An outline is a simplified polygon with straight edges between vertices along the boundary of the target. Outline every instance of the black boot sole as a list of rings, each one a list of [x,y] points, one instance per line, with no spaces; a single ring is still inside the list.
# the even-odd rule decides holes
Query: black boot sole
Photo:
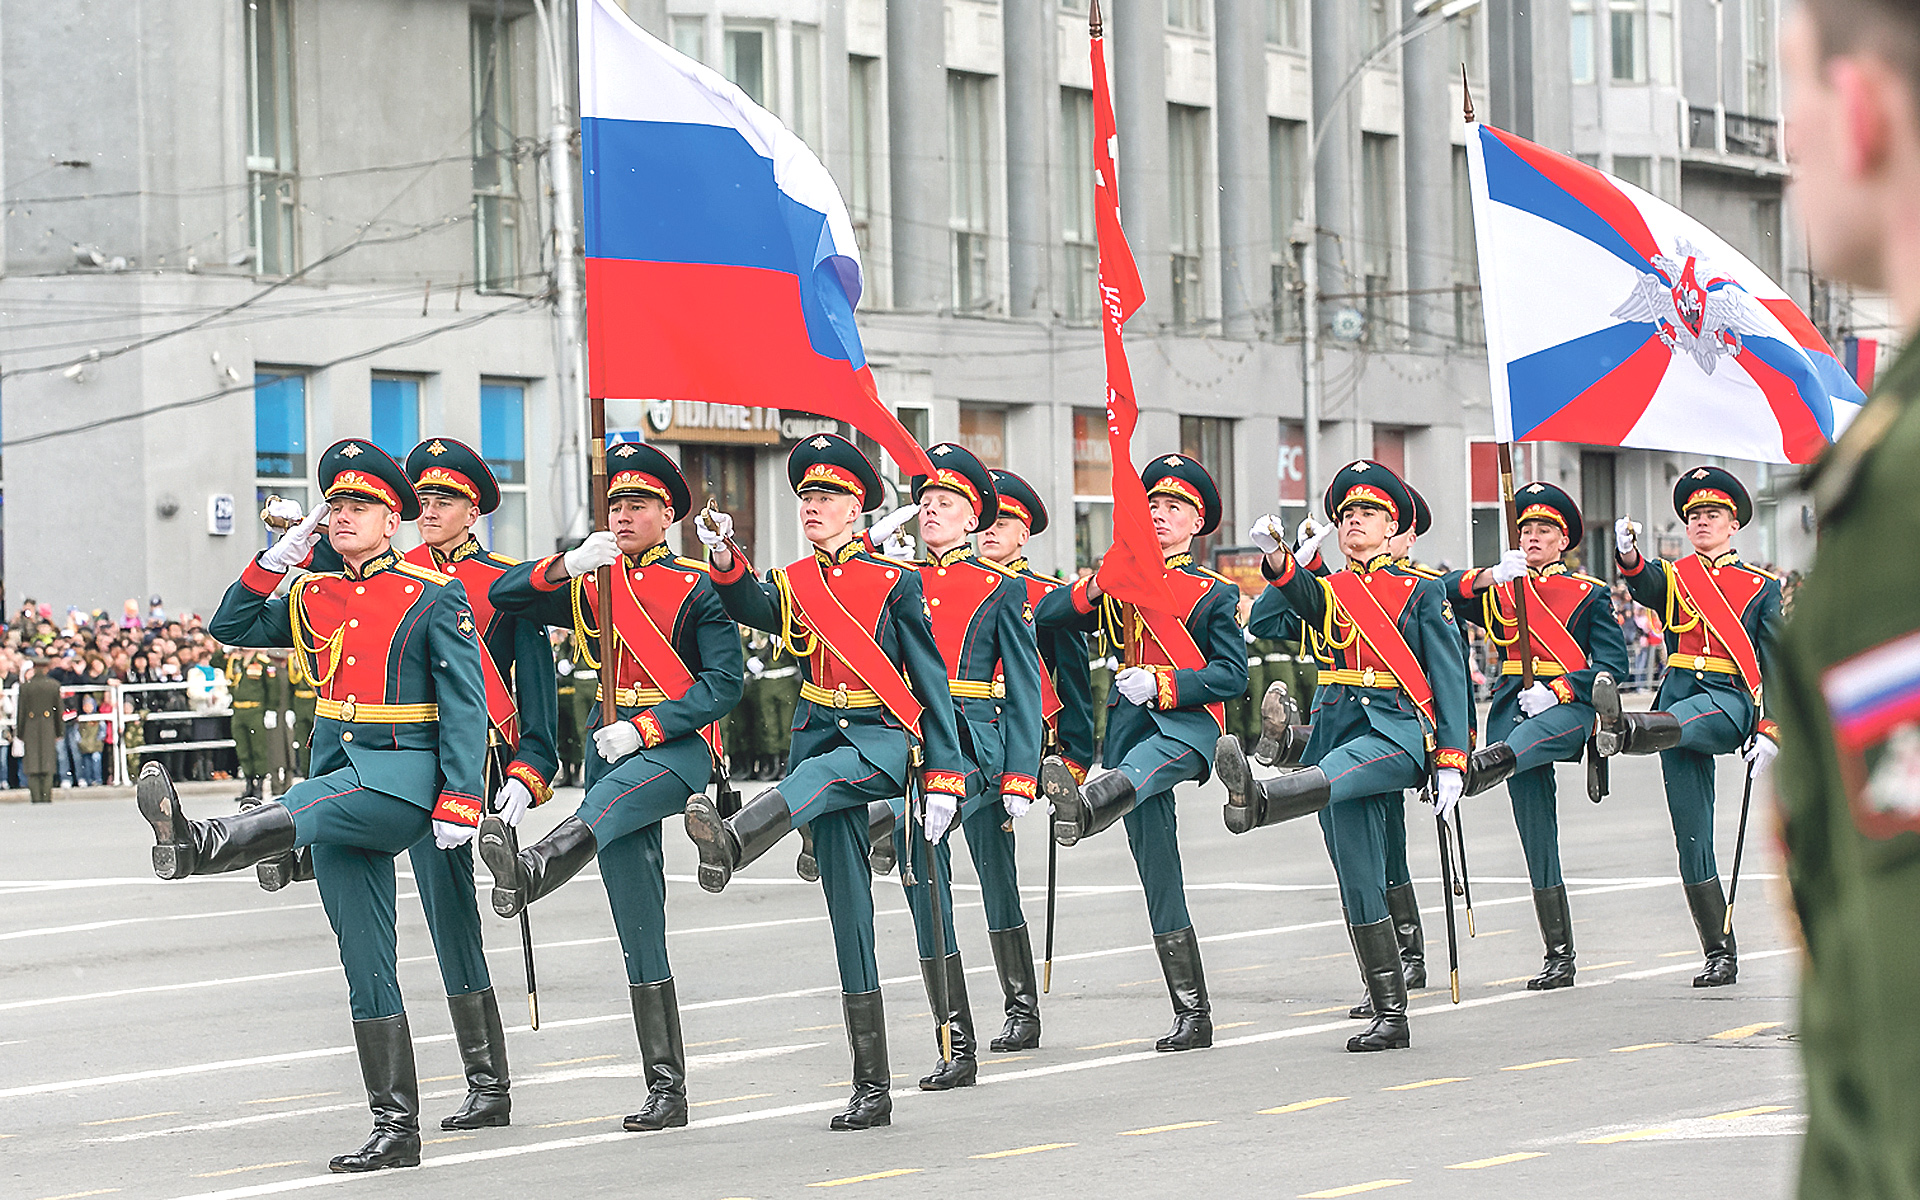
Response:
[[[440,1128],[444,1131],[469,1130],[484,1128],[510,1127],[510,1114],[506,1111],[477,1114],[462,1112],[443,1118],[440,1122]]]
[[[989,1048],[994,1053],[1007,1053],[1037,1049],[1041,1047],[1041,1038],[1039,1026],[1036,1022],[1030,1031],[1023,1032],[1015,1030],[1011,1020],[1002,1035],[991,1040]]]
[[[974,1086],[977,1082],[977,1062],[973,1060],[957,1060],[949,1063],[944,1063],[933,1072],[919,1081],[919,1091],[942,1091]]]
[[[1216,747],[1214,774],[1225,788],[1229,798],[1223,806],[1223,821],[1227,829],[1236,835],[1248,832],[1258,827],[1260,815],[1255,794],[1257,786],[1244,754],[1237,752],[1238,744],[1235,740],[1234,751],[1222,754]],[[1219,745],[1223,745],[1231,739],[1231,734],[1221,738]]]
[[[1597,676],[1591,695],[1597,718],[1594,736],[1595,748],[1604,758],[1619,754],[1623,746],[1624,732],[1621,728],[1622,714],[1617,683],[1608,676],[1603,684]]]
[[[1052,808],[1053,838],[1058,845],[1065,847],[1076,845],[1088,823],[1086,807],[1080,793],[1080,788],[1063,762],[1050,757],[1042,762],[1039,783]]]
[[[860,1131],[873,1128],[887,1127],[891,1125],[891,1108],[890,1101],[886,1107],[877,1111],[865,1112],[846,1111],[836,1115],[831,1119],[829,1127],[831,1131]]]
[[[1700,988],[1731,986],[1737,982],[1737,967],[1725,971],[1710,967],[1693,979],[1693,987]]]
[[[192,873],[193,856],[187,819],[180,810],[177,795],[163,770],[151,763],[138,777],[136,788],[137,805],[141,815],[152,827],[156,843],[152,848],[152,865],[156,877],[169,880],[185,878]]]
[[[694,843],[700,860],[697,872],[698,882],[703,889],[715,894],[721,893],[730,881],[733,869],[730,836],[712,801],[703,794],[697,794],[690,798],[685,814],[686,831]]]
[[[496,914],[505,918],[517,917],[526,907],[529,880],[509,837],[504,821],[491,816],[483,820],[476,838],[479,855],[493,877],[491,905]]]
[[[1397,1030],[1377,1030],[1372,1028],[1349,1039],[1346,1047],[1349,1052],[1366,1053],[1410,1048],[1410,1031],[1403,1026]]]
[[[686,1127],[688,1123],[688,1108],[683,1098],[678,1103],[672,1106],[664,1113],[654,1111],[651,1106],[624,1118],[622,1126],[626,1132],[657,1132],[665,1129]]]
[[[330,1172],[338,1174],[363,1173],[386,1169],[405,1168],[417,1168],[420,1164],[420,1140],[416,1137],[411,1140],[411,1145],[388,1150],[375,1154],[368,1154],[365,1149],[355,1154],[334,1157],[329,1163]]]
[[[1574,972],[1570,970],[1563,973],[1551,969],[1531,979],[1526,984],[1526,991],[1539,991],[1556,990],[1572,988],[1575,982]]]

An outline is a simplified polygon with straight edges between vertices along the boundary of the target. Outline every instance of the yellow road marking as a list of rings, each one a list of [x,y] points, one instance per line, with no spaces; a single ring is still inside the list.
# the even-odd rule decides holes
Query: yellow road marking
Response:
[[[302,1165],[302,1160],[290,1160],[286,1161],[258,1164],[204,1173],[198,1173],[193,1177],[200,1178],[213,1178],[266,1169],[270,1169],[295,1165]]]
[[[1517,1152],[1510,1154],[1451,1165],[1446,1169],[1465,1170],[1482,1169],[1545,1156],[1544,1152]]]
[[[1328,1200],[1398,1186],[1412,1181],[1404,1179],[1381,1179],[1353,1185],[1303,1194],[1300,1200]]]
[[[1214,1125],[1220,1122],[1209,1120],[1176,1123],[1120,1132],[1117,1136],[1142,1136]]]
[[[1513,928],[1491,931],[1489,933],[1473,935],[1481,938],[1505,935],[1515,933]]]
[[[245,1102],[251,1104],[269,1104],[335,1096],[341,1094],[339,1091],[324,1091],[319,1092],[251,1100]]]
[[[535,1127],[544,1129],[565,1127],[618,1120],[622,1118],[622,1114],[609,1114],[607,1115],[584,1118],[540,1124]]]
[[[1673,1043],[1668,1042],[1651,1042],[1615,1048],[1610,1052],[1617,1053],[1627,1053],[1650,1049],[1670,1047]]]
[[[1350,953],[1346,952],[1327,954],[1303,957],[1300,961],[1306,962],[1321,961],[1352,957]]]
[[[1530,980],[1534,976],[1526,975],[1511,977],[1488,982],[1482,986],[1491,988],[1496,987],[1500,987]]]
[[[545,1062],[536,1065],[542,1067],[554,1067],[568,1065],[574,1065],[597,1061],[603,1061],[618,1058],[619,1054],[610,1053],[606,1054]]]
[[[1511,1072],[1524,1071],[1576,1062],[1578,1058],[1556,1058],[1500,1068],[1501,1070]]]
[[[1626,965],[1632,965],[1635,960],[1616,960],[1603,963],[1593,964],[1588,965],[1585,969],[1592,970],[1606,969]]]
[[[842,1028],[842,1023],[838,1022],[827,1024],[808,1027],[796,1027],[795,1032],[814,1032],[839,1029]]]
[[[1146,1043],[1152,1039],[1140,1038],[1108,1042],[1079,1047],[1080,1051],[1092,1051]]]
[[[826,1181],[810,1183],[806,1186],[819,1188],[824,1187],[835,1187],[850,1184],[903,1176],[915,1173],[920,1173],[922,1169],[894,1169],[869,1174]]]
[[[1222,974],[1263,969],[1266,969],[1267,964],[1253,964],[1255,965],[1242,966],[1224,969],[1218,973]]]
[[[732,1037],[687,1044],[682,1048],[687,1049],[702,1048],[739,1042],[744,1039],[737,1037]]]
[[[1214,1026],[1216,1031],[1221,1031],[1248,1026],[1255,1023],[1252,1021],[1240,1021],[1220,1024]]]
[[[1432,1086],[1467,1081],[1469,1077],[1440,1077],[1411,1083],[1386,1087],[1381,1090],[1394,1091],[1414,1090]]]
[[[422,1146],[448,1143],[463,1140],[472,1140],[479,1135],[473,1134],[459,1134],[439,1138],[423,1139]]]
[[[1001,1151],[972,1155],[971,1159],[990,1160],[1019,1156],[1071,1147],[1078,1143],[1048,1143]]]
[[[443,1082],[464,1079],[464,1074],[453,1074],[436,1077],[421,1078],[416,1082],[423,1083],[428,1083]]]
[[[1754,1035],[1769,1029],[1781,1026],[1783,1022],[1775,1021],[1756,1023],[1727,1030],[1710,1035],[1712,1040],[1740,1040]]]
[[[1292,1103],[1278,1107],[1260,1110],[1260,1115],[1280,1115],[1303,1111],[1348,1099],[1347,1097],[1322,1097]]]
[[[105,1188],[71,1193],[41,1198],[41,1200],[82,1200],[82,1198],[116,1193],[122,1190],[118,1188]]]
[[[1163,982],[1162,978],[1154,978],[1134,981],[1122,982],[1116,986],[1123,988],[1128,988]]]
[[[981,1059],[979,1065],[983,1067],[992,1065],[1022,1061],[1030,1059],[1035,1056],[1028,1054],[1013,1054],[1007,1055],[997,1054],[990,1059]]]
[[[1783,1105],[1760,1106],[1713,1115],[1706,1119],[1729,1120],[1783,1111],[1788,1107]]]
[[[1337,1005],[1329,1007],[1288,1014],[1299,1017],[1324,1015],[1348,1010],[1351,1006],[1347,1005]]]
[[[1658,954],[1657,957],[1664,958],[1688,957],[1698,953],[1693,950],[1680,950],[1682,951],[1666,952]]]
[[[124,1117],[98,1120],[83,1123],[84,1126],[100,1126],[145,1120],[178,1115],[182,1115],[177,1111],[165,1111]],[[100,1193],[84,1193],[89,1195]]]
[[[757,1093],[732,1097],[694,1102],[688,1107],[696,1107],[713,1106],[750,1100],[771,1097],[774,1093]]]
[[[1582,1144],[1610,1144],[1653,1137],[1672,1132],[1670,1128],[1658,1127],[1602,1136],[1597,1138],[1584,1140]]]

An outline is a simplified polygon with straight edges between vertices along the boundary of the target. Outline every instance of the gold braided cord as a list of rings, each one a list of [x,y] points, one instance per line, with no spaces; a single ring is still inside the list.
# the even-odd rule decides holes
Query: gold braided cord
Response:
[[[1662,561],[1661,565],[1667,581],[1667,601],[1664,614],[1666,631],[1677,634],[1691,631],[1700,624],[1702,616],[1683,599],[1675,570],[1670,563]],[[1684,624],[1675,622],[1676,605],[1692,619]]]
[[[1353,646],[1358,637],[1358,628],[1343,612],[1329,582],[1321,579],[1326,612],[1320,636],[1323,642],[1332,649],[1345,650]],[[1336,635],[1335,628],[1342,623],[1349,631],[1344,641]]]
[[[592,648],[597,645],[600,629],[589,624],[583,603],[584,577],[576,577],[570,584],[570,598],[573,622],[575,658],[589,669],[599,671],[600,664],[595,657]]]
[[[1112,647],[1124,656],[1128,645],[1126,634],[1124,613],[1121,604],[1110,596],[1103,594],[1100,601],[1099,624],[1100,635],[1106,639]]]
[[[772,570],[768,572],[772,578],[778,594],[781,626],[780,636],[796,660],[810,658],[817,646],[817,634],[798,619],[796,605],[786,573],[780,570]]]
[[[1482,595],[1483,614],[1486,634],[1492,643],[1501,647],[1512,646],[1519,641],[1517,617],[1510,621],[1500,611],[1496,595],[1497,585],[1488,587]],[[1515,630],[1513,636],[1503,639],[1496,630],[1499,628],[1511,628]]]
[[[289,594],[289,616],[291,632],[297,650],[311,657],[313,665],[307,672],[310,682],[318,687],[324,687],[331,682],[341,662],[340,650],[344,639],[344,623],[319,645],[310,644],[307,631],[312,628],[304,613],[304,587],[296,585]],[[328,667],[324,675],[320,673],[321,651],[327,651]]]

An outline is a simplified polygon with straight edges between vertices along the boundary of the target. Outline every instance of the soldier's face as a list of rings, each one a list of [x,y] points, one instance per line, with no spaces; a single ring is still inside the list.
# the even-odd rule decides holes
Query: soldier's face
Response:
[[[1695,549],[1704,553],[1722,553],[1740,526],[1729,509],[1716,505],[1709,505],[1693,509],[1687,519],[1688,537]]]
[[[1568,544],[1568,536],[1557,524],[1542,520],[1529,520],[1520,525],[1520,547],[1525,553],[1529,567],[1539,568],[1557,560],[1564,554]]]
[[[800,515],[804,535],[815,544],[827,545],[842,542],[851,535],[852,527],[861,510],[861,500],[849,493],[817,489],[800,493]]]
[[[1347,506],[1340,515],[1340,544],[1343,555],[1349,558],[1365,559],[1380,552],[1387,544],[1393,529],[1393,519],[1385,508],[1372,504],[1358,503]]]
[[[329,501],[328,537],[333,548],[345,558],[353,560],[375,552],[392,538],[401,523],[399,515],[382,503],[350,497],[342,497]]]
[[[1009,516],[999,518],[980,534],[980,554],[993,562],[1005,564],[1018,557],[1031,535],[1028,525],[1018,518]]]
[[[970,502],[949,489],[929,487],[922,491],[919,506],[919,523],[921,536],[928,546],[940,550],[947,550],[959,544],[975,529],[977,522]]]
[[[1189,502],[1165,495],[1150,496],[1150,516],[1160,548],[1164,551],[1170,551],[1189,544],[1197,534],[1201,523],[1200,509]]]
[[[663,542],[674,519],[674,511],[658,497],[624,497],[611,502],[609,510],[610,524],[617,543],[624,554],[637,554]]]
[[[1823,57],[1817,26],[1803,6],[1786,18],[1780,49],[1788,81],[1785,140],[1797,205],[1807,226],[1809,249],[1816,271],[1880,291],[1887,287],[1883,265],[1891,215],[1907,209],[1915,136],[1914,99],[1887,61],[1870,52]]]
[[[452,496],[435,492],[422,492],[419,497],[421,514],[416,523],[416,528],[424,542],[438,550],[463,542],[479,516],[477,506],[464,496]]]
[[[1402,533],[1390,537],[1387,542],[1388,552],[1397,559],[1410,557],[1418,535],[1412,529]]]

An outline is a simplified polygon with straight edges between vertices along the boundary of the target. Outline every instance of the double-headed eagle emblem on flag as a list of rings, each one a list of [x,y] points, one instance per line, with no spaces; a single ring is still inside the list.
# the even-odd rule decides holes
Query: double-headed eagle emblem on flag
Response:
[[[1618,320],[1655,325],[1658,338],[1676,357],[1685,353],[1707,374],[1712,375],[1721,356],[1737,356],[1743,351],[1742,336],[1769,334],[1768,326],[1756,319],[1757,302],[1733,280],[1714,275],[1694,246],[1683,239],[1675,244],[1674,255],[1655,254],[1651,261],[1654,270],[1642,274],[1628,300],[1611,314]]]

